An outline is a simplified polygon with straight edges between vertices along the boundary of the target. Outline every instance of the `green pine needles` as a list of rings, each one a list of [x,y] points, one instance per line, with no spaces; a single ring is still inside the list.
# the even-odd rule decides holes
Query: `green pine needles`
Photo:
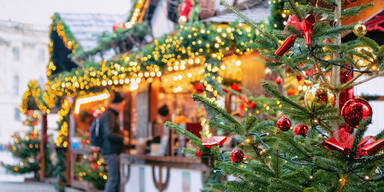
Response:
[[[352,129],[351,133],[340,131],[339,127],[348,122],[340,115],[338,102],[340,93],[347,89],[366,82],[383,74],[384,54],[384,45],[377,44],[375,40],[368,37],[359,35],[356,39],[341,43],[341,33],[351,32],[356,24],[341,26],[340,21],[345,17],[349,17],[373,5],[368,3],[360,7],[354,7],[346,9],[341,8],[342,0],[322,0],[323,8],[309,1],[305,4],[296,5],[293,0],[289,0],[284,2],[284,8],[297,17],[301,23],[309,14],[316,15],[316,20],[310,34],[311,43],[303,39],[303,29],[296,28],[291,25],[285,27],[285,32],[278,30],[260,30],[263,35],[255,37],[255,42],[259,42],[257,50],[267,59],[266,65],[285,79],[290,75],[300,75],[311,85],[320,84],[335,95],[337,105],[327,105],[305,106],[303,93],[292,96],[287,96],[284,91],[286,87],[270,82],[264,82],[263,87],[269,96],[253,96],[243,88],[241,93],[228,89],[231,94],[239,96],[246,104],[253,103],[254,107],[247,109],[241,118],[232,116],[209,100],[199,95],[194,95],[193,99],[204,105],[209,121],[209,126],[219,134],[227,136],[234,140],[235,147],[244,153],[245,157],[240,164],[231,161],[230,152],[217,146],[209,148],[203,147],[201,139],[169,121],[166,125],[178,133],[190,139],[196,150],[189,149],[184,152],[195,154],[197,149],[202,153],[201,160],[210,167],[212,176],[227,176],[224,180],[216,179],[206,183],[204,191],[304,191],[308,192],[349,191],[384,191],[384,183],[383,164],[384,154],[381,150],[361,154],[362,142],[369,138],[371,143],[384,137],[384,130],[373,137],[365,137],[370,121],[370,117],[360,120],[358,126]],[[276,122],[281,116],[285,116],[292,121],[292,127],[302,124],[309,127],[304,134],[299,134],[291,128],[287,132],[277,128]],[[298,36],[293,46],[289,48],[286,54],[274,55],[277,49],[288,36],[294,34]],[[342,150],[326,150],[324,142],[331,138],[336,138]],[[258,27],[254,22],[222,1],[225,6],[232,10],[253,27]],[[341,70],[347,74],[353,73],[353,78],[346,82],[340,82],[340,74]],[[360,65],[360,60],[367,61],[365,66]],[[367,76],[363,81],[359,78],[363,76]],[[313,73],[305,73],[309,69]]]

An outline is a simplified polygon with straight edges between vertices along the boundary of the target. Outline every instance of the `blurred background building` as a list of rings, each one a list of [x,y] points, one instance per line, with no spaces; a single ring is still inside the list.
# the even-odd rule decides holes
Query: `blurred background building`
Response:
[[[45,79],[45,68],[48,62],[48,44],[49,40],[47,35],[48,29],[40,28],[34,25],[10,21],[0,20],[0,69],[2,73],[0,77],[0,145],[8,143],[11,139],[11,135],[16,131],[21,130],[26,127],[21,124],[22,116],[20,113],[19,108],[22,96],[27,87],[28,82],[32,79],[37,79],[41,84]]]

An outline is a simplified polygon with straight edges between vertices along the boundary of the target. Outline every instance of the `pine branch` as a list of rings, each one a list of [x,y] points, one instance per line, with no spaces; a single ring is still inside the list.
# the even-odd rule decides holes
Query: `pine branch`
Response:
[[[311,158],[311,156],[304,147],[293,140],[291,136],[288,135],[288,134],[281,131],[279,131],[278,134],[280,135],[282,139],[286,141],[290,144],[292,145],[290,146],[296,149],[302,154],[308,158]]]
[[[217,130],[221,130],[219,129],[226,131],[224,132],[232,133],[236,133],[240,134],[236,131],[239,129],[235,129],[232,127],[224,125],[215,121],[210,120],[209,122],[209,126],[212,127],[213,127]]]
[[[193,95],[193,100],[196,101],[200,101],[198,102],[205,104],[203,105],[213,110],[218,114],[219,114],[232,123],[235,124],[236,127],[242,127],[242,125],[235,119],[224,110],[221,108],[217,106],[208,100],[201,96],[196,94]]]
[[[295,108],[300,110],[305,113],[310,115],[311,116],[313,115],[308,109],[300,105],[288,98],[283,95],[276,90],[278,89],[273,88],[271,84],[267,82],[264,82],[262,86],[267,92],[276,97],[280,100],[290,105]]]
[[[190,132],[183,128],[169,121],[165,123],[165,126],[175,131],[179,134],[184,136],[191,140],[192,143],[197,146],[202,146],[201,139],[196,136]]]
[[[371,118],[367,118],[367,119],[361,122],[358,129],[357,130],[354,136],[354,139],[351,151],[351,158],[355,158],[354,157],[357,151],[358,145],[362,139],[363,136],[366,131],[371,120]]]
[[[271,178],[271,185],[279,185],[282,187],[278,187],[287,191],[294,192],[294,191],[301,192],[303,191],[303,189],[300,185],[296,185],[290,182],[288,182],[284,180],[276,178]]]
[[[270,39],[274,44],[274,48],[277,48],[278,46],[277,39],[268,33],[265,33],[264,30],[259,27],[256,23],[240,12],[240,11],[226,3],[224,0],[220,0],[220,4],[225,6],[227,8],[233,12],[245,21],[245,23],[246,23],[252,26],[258,30],[264,35]]]
[[[296,16],[297,16],[300,21],[303,21],[304,19],[304,18],[302,14],[299,10],[295,4],[296,3],[292,0],[288,0],[290,6],[294,12]]]

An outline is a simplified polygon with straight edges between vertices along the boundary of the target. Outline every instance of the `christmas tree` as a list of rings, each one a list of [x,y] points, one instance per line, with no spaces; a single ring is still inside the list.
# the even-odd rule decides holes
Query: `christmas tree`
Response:
[[[91,182],[96,189],[103,190],[105,186],[107,179],[107,168],[105,160],[103,159],[101,154],[100,153],[98,148],[96,148],[91,150],[89,154],[83,156],[83,160],[81,162],[77,162],[75,165],[75,175],[86,181],[87,181]]]
[[[41,117],[37,111],[28,111],[26,120],[22,123],[31,128],[26,133],[23,138],[19,133],[15,133],[12,137],[13,139],[13,143],[6,146],[6,147],[12,154],[16,158],[20,160],[17,165],[6,164],[2,164],[6,169],[14,173],[21,174],[33,172],[36,180],[39,178],[38,172],[40,169],[39,163],[40,155],[40,139],[39,132],[34,129]]]
[[[384,191],[383,159],[384,154],[381,150],[384,145],[384,131],[374,136],[364,136],[372,117],[372,109],[368,102],[359,98],[354,98],[350,91],[353,87],[364,83],[383,74],[384,45],[380,46],[373,40],[365,36],[366,28],[361,22],[343,26],[342,19],[356,14],[373,4],[363,4],[363,6],[346,8],[351,2],[347,0],[327,0],[309,1],[304,5],[298,5],[292,0],[286,0],[283,8],[291,13],[288,19],[284,30],[265,30],[233,8],[222,2],[226,6],[237,14],[251,26],[256,28],[263,34],[254,40],[261,55],[266,58],[266,66],[279,75],[275,82],[266,82],[262,85],[269,97],[262,96],[254,97],[246,89],[234,90],[229,88],[225,89],[241,98],[244,113],[241,119],[232,116],[223,109],[217,106],[213,99],[194,94],[193,99],[203,104],[207,112],[209,121],[204,127],[222,134],[215,136],[203,133],[202,139],[168,121],[167,126],[190,139],[191,143],[196,146],[196,150],[184,150],[194,154],[210,167],[212,173],[232,177],[226,180],[214,179],[206,185],[204,191]],[[227,138],[235,139],[237,144],[232,151],[223,151],[220,147]],[[341,34],[352,31],[356,35],[356,39],[341,43]],[[287,84],[293,79],[304,84],[296,91],[291,91]]]

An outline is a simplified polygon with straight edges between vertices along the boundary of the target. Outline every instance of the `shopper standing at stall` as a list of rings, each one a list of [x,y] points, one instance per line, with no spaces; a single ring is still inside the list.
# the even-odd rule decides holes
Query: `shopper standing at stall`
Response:
[[[119,112],[123,112],[124,102],[124,98],[118,93],[116,93],[110,105],[106,111],[101,115],[100,120],[100,128],[103,140],[101,145],[100,150],[107,164],[108,168],[108,175],[107,182],[105,188],[105,192],[118,192],[120,183],[119,163],[119,156],[122,151],[123,145],[123,134],[120,129],[119,116]]]

